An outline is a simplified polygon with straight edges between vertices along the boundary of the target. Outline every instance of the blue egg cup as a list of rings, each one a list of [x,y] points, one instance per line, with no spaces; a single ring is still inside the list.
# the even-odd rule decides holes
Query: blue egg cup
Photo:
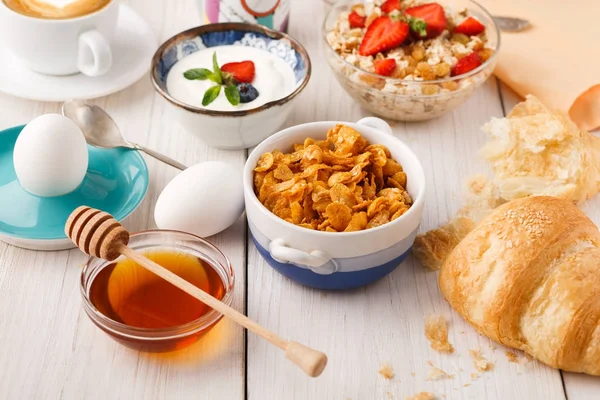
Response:
[[[73,248],[74,244],[64,234],[64,225],[69,215],[78,206],[85,205],[108,212],[120,221],[127,217],[139,206],[147,191],[149,180],[147,167],[141,155],[136,151],[125,149],[101,149],[88,145],[89,164],[85,178],[77,189],[65,195],[54,197],[40,197],[29,193],[21,187],[16,176],[13,164],[13,149],[17,138],[24,126],[18,126],[0,131],[0,240],[19,247],[36,250],[59,250]]]

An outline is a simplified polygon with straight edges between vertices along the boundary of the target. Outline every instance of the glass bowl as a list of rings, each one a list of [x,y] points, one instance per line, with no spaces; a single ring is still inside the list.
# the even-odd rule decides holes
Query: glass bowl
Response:
[[[90,300],[90,291],[94,280],[102,269],[121,259],[110,262],[90,256],[81,273],[80,286],[85,311],[93,323],[114,339],[126,346],[137,350],[151,352],[164,352],[178,350],[195,342],[221,319],[223,315],[212,309],[194,321],[181,325],[165,328],[144,328],[134,327],[114,320],[101,313]],[[222,281],[225,291],[221,302],[231,306],[234,284],[234,271],[227,257],[216,247],[202,238],[184,232],[164,230],[150,230],[130,235],[129,245],[132,249],[144,252],[151,250],[173,250],[191,255],[203,260],[213,268]]]
[[[340,13],[349,11],[352,5],[373,3],[372,1],[342,0],[336,3],[328,13],[322,26],[323,47],[326,59],[334,75],[346,92],[366,109],[379,116],[393,120],[406,121],[416,121],[436,118],[455,108],[462,103],[492,74],[495,67],[500,46],[500,32],[491,15],[476,2],[468,0],[443,0],[439,2],[442,6],[458,10],[466,8],[470,13],[486,26],[487,45],[495,49],[493,55],[477,68],[467,73],[454,77],[425,81],[406,80],[387,77],[364,70],[344,60],[334,49],[328,40],[328,34],[333,28]]]

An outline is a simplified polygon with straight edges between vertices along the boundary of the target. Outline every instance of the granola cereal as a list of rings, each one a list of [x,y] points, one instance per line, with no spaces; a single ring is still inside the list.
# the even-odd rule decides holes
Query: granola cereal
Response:
[[[495,40],[488,39],[487,28],[465,9],[455,10],[427,0],[376,0],[332,10],[330,27],[326,26],[326,40],[329,45],[328,60],[341,85],[366,108],[385,117],[402,120],[418,120],[436,117],[459,104],[481,83],[492,73],[493,65],[475,70],[490,60],[494,61]],[[496,32],[488,35],[495,38]],[[437,6],[438,17],[434,17]]]

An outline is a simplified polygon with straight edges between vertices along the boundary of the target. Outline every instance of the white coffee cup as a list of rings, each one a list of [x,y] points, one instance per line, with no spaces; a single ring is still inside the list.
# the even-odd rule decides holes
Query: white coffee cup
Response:
[[[119,0],[113,0],[101,9],[95,12],[78,17],[65,19],[50,19],[38,18],[24,15],[10,9],[4,2],[0,0],[0,39],[9,50],[29,68],[37,72],[50,75],[68,75],[80,72],[89,76],[99,76],[108,72],[112,64],[112,52],[110,42],[116,28],[119,10]]]

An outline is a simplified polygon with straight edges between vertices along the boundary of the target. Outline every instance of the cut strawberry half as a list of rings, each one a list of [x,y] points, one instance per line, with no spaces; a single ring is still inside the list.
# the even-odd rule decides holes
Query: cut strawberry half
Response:
[[[364,28],[366,20],[366,17],[362,16],[361,16],[356,12],[354,11],[349,14],[348,19],[351,28]]]
[[[238,62],[227,63],[221,66],[221,71],[226,72],[232,75],[235,80],[241,83],[250,83],[253,81],[255,74],[255,64],[251,61],[244,61]]]
[[[409,8],[405,10],[405,14],[417,19],[416,23],[410,23],[413,30],[419,38],[431,38],[439,36],[447,27],[447,22],[443,7],[435,2],[414,7]],[[425,30],[420,29],[416,31],[415,27],[417,26],[421,29],[422,25],[417,23],[422,21],[425,23]]]
[[[388,14],[395,10],[396,10],[400,11],[401,9],[400,0],[386,0],[380,7],[381,11]]]
[[[373,21],[369,26],[364,36],[359,48],[359,54],[363,56],[375,55],[377,53],[392,49],[401,45],[408,35],[409,27],[407,23],[402,21],[391,18],[387,16],[380,16]]]
[[[375,72],[380,75],[389,76],[390,76],[395,69],[396,67],[396,60],[392,58],[387,59],[375,60],[374,64]]]
[[[468,55],[460,59],[451,70],[451,76],[456,76],[460,75],[465,74],[479,67],[482,63],[480,56],[477,52],[473,52]]]
[[[469,16],[456,27],[454,31],[456,33],[460,33],[469,36],[479,35],[485,31],[485,26],[480,22],[476,19],[470,16]]]

